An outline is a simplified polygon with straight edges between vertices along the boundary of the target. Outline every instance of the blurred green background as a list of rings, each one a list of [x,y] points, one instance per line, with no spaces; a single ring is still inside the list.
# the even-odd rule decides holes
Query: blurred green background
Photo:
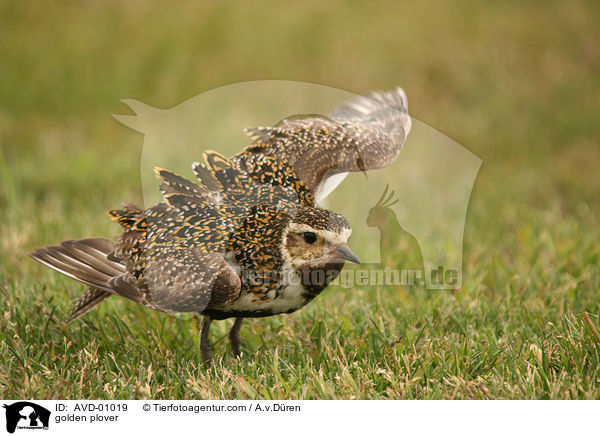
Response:
[[[581,356],[598,349],[577,317],[582,310],[599,314],[600,117],[600,5],[594,1],[402,2],[163,2],[20,2],[0,1],[0,288],[0,351],[10,364],[0,371],[0,384],[10,396],[52,396],[42,382],[26,384],[30,334],[26,324],[43,326],[54,309],[59,317],[82,287],[34,264],[24,256],[33,248],[71,238],[114,235],[118,230],[103,213],[123,201],[141,202],[139,159],[143,137],[118,123],[110,114],[128,112],[119,99],[132,98],[166,109],[209,89],[238,81],[280,79],[313,82],[359,93],[401,85],[408,95],[410,114],[439,130],[481,157],[484,162],[473,191],[465,232],[465,286],[457,294],[440,297],[442,331],[426,331],[420,338],[451,338],[457,327],[443,316],[446,306],[463,325],[505,337],[500,348],[520,343],[502,382],[490,380],[486,388],[496,397],[598,397],[598,369],[587,361],[576,370],[568,366],[569,347],[559,341],[568,334],[547,326],[574,322],[572,343],[582,345]],[[530,381],[533,390],[518,391],[519,379],[507,380],[519,365],[537,365],[528,343],[540,339],[542,352],[548,336],[559,363],[541,363],[547,380]],[[410,328],[420,328],[419,299],[402,302]],[[91,317],[117,313],[127,302],[112,302]],[[62,342],[59,337],[40,332],[42,342]],[[319,303],[328,310],[337,301],[334,294]],[[349,397],[337,390],[314,397]],[[367,308],[371,303],[356,296],[355,307]],[[420,397],[437,396],[423,384]],[[102,396],[91,387],[79,395]],[[134,396],[127,389],[106,396]],[[357,389],[355,396],[370,397],[366,390]],[[289,323],[305,320],[294,315]]]
[[[34,192],[36,187],[29,175],[45,175],[44,184],[59,189],[52,178],[62,178],[60,165],[48,165],[59,155],[75,181],[87,183],[74,173],[83,172],[100,196],[117,186],[134,186],[138,179],[136,158],[143,140],[117,123],[109,115],[123,111],[119,99],[134,98],[160,108],[169,108],[205,90],[241,80],[280,79],[315,82],[357,93],[403,85],[409,97],[411,114],[441,131],[483,158],[486,167],[480,178],[509,181],[522,178],[526,185],[511,200],[533,202],[540,207],[557,201],[571,212],[581,201],[590,204],[597,198],[599,178],[592,176],[599,160],[598,88],[600,59],[598,13],[594,2],[497,2],[483,6],[478,2],[463,1],[450,4],[424,1],[411,4],[400,2],[289,2],[284,5],[235,3],[183,2],[172,8],[156,2],[61,2],[51,8],[20,2],[2,2],[0,34],[0,128],[4,176]],[[109,171],[89,171],[99,153]]]

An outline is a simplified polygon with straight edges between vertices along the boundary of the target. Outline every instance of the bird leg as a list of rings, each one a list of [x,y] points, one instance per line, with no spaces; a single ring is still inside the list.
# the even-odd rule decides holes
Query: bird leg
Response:
[[[243,320],[243,318],[237,317],[229,333],[229,336],[233,352],[236,358],[241,355],[241,348],[240,331]]]
[[[205,362],[212,365],[213,360],[212,345],[209,338],[209,333],[211,322],[212,320],[210,316],[206,315],[204,317],[201,334],[201,352]]]

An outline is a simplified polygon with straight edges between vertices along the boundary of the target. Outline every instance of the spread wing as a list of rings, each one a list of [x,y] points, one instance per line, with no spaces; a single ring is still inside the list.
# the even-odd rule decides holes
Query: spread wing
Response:
[[[274,156],[290,163],[299,177],[312,191],[318,200],[332,188],[326,185],[332,176],[338,176],[331,179],[338,183],[344,178],[337,175],[353,171],[361,171],[385,167],[397,157],[410,130],[411,122],[408,112],[406,95],[400,87],[388,92],[372,92],[345,102],[327,117],[315,116],[302,119],[288,119],[273,127],[259,127],[245,129],[256,144],[247,148],[242,154],[262,154]]]

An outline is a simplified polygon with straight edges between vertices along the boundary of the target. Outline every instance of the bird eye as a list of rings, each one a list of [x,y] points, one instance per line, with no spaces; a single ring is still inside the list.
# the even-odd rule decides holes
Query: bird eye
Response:
[[[310,244],[314,243],[316,241],[317,237],[315,233],[313,232],[304,232],[303,237],[306,242]]]

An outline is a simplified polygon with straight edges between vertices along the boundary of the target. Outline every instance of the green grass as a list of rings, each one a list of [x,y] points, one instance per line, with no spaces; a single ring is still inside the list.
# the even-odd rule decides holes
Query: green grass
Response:
[[[0,376],[0,398],[600,398],[600,348],[580,315],[586,310],[598,327],[600,311],[600,146],[600,126],[597,107],[600,95],[600,31],[594,19],[600,11],[594,2],[499,2],[485,7],[466,0],[453,6],[423,2],[410,6],[390,2],[347,6],[340,2],[291,4],[285,9],[246,4],[162,7],[153,3],[89,5],[86,9],[71,1],[50,9],[19,2],[3,2],[0,8]],[[403,85],[407,92],[412,114],[478,154],[484,161],[472,195],[465,231],[464,286],[458,291],[421,292],[381,287],[331,288],[299,313],[249,321],[242,330],[243,358],[233,359],[226,336],[230,321],[214,323],[212,333],[217,361],[211,369],[200,364],[196,321],[169,317],[116,298],[67,327],[60,321],[82,286],[31,261],[25,255],[34,248],[69,238],[115,235],[119,230],[103,213],[123,201],[141,202],[138,162],[143,138],[118,124],[109,114],[124,112],[119,99],[133,97],[158,107],[171,107],[202,91],[236,81],[273,78],[316,82],[357,92]]]

